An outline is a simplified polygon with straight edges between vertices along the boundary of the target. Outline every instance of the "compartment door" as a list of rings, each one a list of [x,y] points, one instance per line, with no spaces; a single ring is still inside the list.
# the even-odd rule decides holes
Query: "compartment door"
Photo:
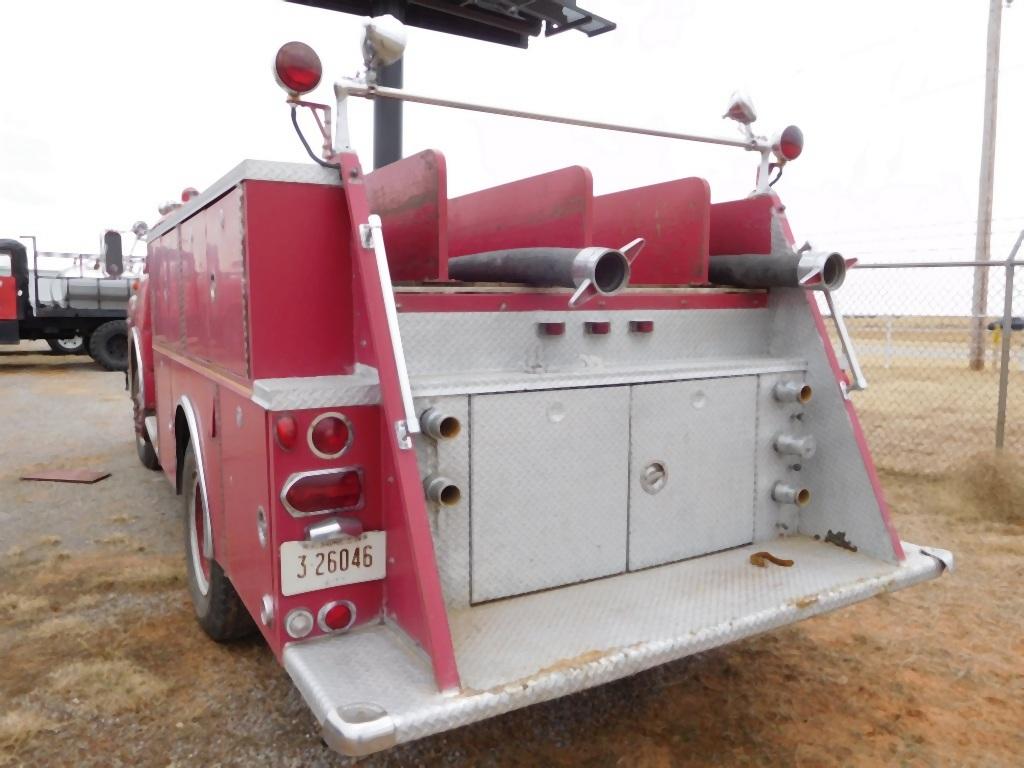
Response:
[[[471,401],[471,431],[470,447],[472,482],[471,521],[472,601],[478,602],[596,578],[622,572],[626,569],[629,425],[629,386],[472,396]]]
[[[632,387],[629,504],[629,570],[633,570],[697,556],[748,543],[753,539],[753,512],[757,376],[639,385]]]

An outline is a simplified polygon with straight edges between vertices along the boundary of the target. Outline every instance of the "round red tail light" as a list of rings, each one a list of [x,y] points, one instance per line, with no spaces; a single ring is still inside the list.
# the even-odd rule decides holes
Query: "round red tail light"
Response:
[[[350,601],[337,601],[323,606],[318,613],[318,626],[324,633],[348,629],[355,620],[355,607]]]
[[[334,412],[319,415],[310,425],[308,438],[311,449],[319,458],[330,459],[337,458],[350,446],[353,437],[350,425],[346,417],[342,414]]]
[[[790,125],[781,133],[775,147],[777,154],[786,161],[795,160],[802,152],[804,141],[803,133],[796,125]]]
[[[298,429],[294,418],[290,416],[282,416],[275,421],[275,432],[279,445],[286,450],[290,450],[295,446],[297,439]]]
[[[319,84],[322,74],[322,66],[319,57],[311,47],[304,43],[296,41],[292,41],[282,46],[277,53],[274,68],[276,77],[280,86],[293,95],[304,94],[314,89]]]

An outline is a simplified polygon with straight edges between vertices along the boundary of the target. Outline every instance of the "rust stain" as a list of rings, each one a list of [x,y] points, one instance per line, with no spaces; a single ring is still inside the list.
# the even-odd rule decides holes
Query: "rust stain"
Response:
[[[814,595],[801,598],[795,601],[793,604],[797,609],[805,609],[819,602],[819,596]]]
[[[848,540],[844,531],[833,532],[830,528],[825,537],[825,542],[830,543],[853,552],[857,552],[859,549]]]
[[[794,560],[779,558],[766,551],[762,551],[750,555],[750,563],[756,566],[763,568],[767,567],[767,563],[770,562],[776,565],[784,567],[790,567],[794,565]]]
[[[620,650],[619,647],[607,650],[589,650],[575,656],[562,659],[525,677],[499,684],[484,691],[468,687],[461,688],[460,695],[467,697],[478,695],[482,693],[501,694],[506,692],[510,689],[519,688],[525,690],[533,684],[547,676],[583,667],[600,660]]]

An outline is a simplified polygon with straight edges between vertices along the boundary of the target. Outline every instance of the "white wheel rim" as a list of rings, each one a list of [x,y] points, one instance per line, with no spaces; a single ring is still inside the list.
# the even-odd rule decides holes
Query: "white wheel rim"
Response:
[[[65,350],[71,350],[80,348],[82,345],[82,338],[78,336],[67,339],[57,339],[56,342],[58,347]]]
[[[205,597],[209,591],[209,582],[204,572],[202,553],[198,536],[196,503],[197,497],[202,491],[199,485],[198,473],[195,478],[188,506],[188,516],[190,551],[190,564],[198,590]],[[201,521],[202,512],[198,516]]]

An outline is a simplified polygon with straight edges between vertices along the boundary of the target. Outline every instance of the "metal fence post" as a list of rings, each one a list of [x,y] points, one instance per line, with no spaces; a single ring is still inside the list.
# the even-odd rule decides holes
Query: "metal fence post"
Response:
[[[1005,437],[1005,428],[1010,360],[1013,314],[1013,285],[1015,262],[1018,251],[1024,238],[1024,230],[1022,230],[1017,239],[1006,264],[1003,319],[1002,320],[1001,339],[1002,343],[1000,369],[995,444],[998,451],[1004,447]]]

